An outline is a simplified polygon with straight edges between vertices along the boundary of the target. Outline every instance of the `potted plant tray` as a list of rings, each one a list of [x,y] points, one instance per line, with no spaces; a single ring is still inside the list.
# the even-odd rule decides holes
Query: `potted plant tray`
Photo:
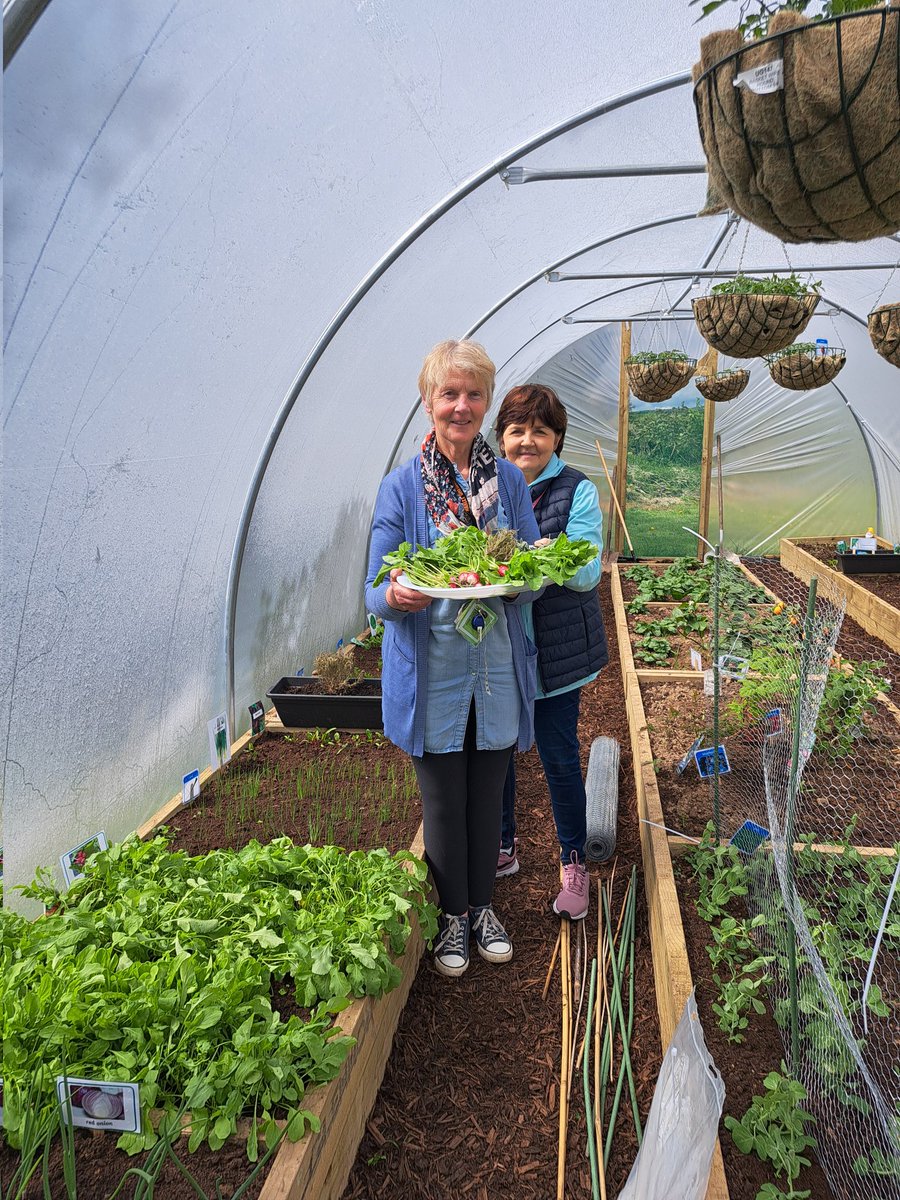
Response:
[[[842,571],[849,575],[900,573],[900,554],[896,554],[891,550],[880,549],[873,552],[856,554],[850,553],[836,553]]]
[[[381,702],[381,682],[379,678],[366,677],[354,681],[344,693],[326,694],[321,689],[321,685],[315,677],[307,678],[287,676],[280,679],[266,694],[274,705],[280,720],[285,728],[308,728],[315,727],[383,730]]]

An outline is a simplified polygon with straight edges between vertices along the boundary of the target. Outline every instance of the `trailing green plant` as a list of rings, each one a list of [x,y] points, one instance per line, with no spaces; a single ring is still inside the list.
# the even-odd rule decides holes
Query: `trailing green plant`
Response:
[[[788,276],[773,274],[760,278],[749,276],[739,272],[733,278],[714,285],[711,289],[711,294],[726,295],[784,295],[799,298],[812,292],[817,293],[821,290],[821,281],[803,281],[793,272]]]
[[[819,352],[819,348],[815,343],[807,342],[798,342],[766,355],[766,360],[772,362],[790,356],[800,354],[804,354],[808,356],[817,356]]]
[[[880,673],[886,669],[884,662],[876,660],[852,663],[834,658],[827,669],[824,691],[815,729],[816,745],[832,758],[843,757],[850,753],[864,730],[866,717],[877,712],[877,697],[891,689],[891,679]],[[730,703],[727,711],[737,723],[747,725],[759,721],[765,712],[797,689],[797,664],[794,656],[783,654],[783,647],[768,645],[752,649],[749,654],[749,673],[740,683],[739,694]]]
[[[710,821],[706,826],[700,842],[687,858],[698,886],[697,912],[708,924],[730,915],[730,907],[735,900],[747,894],[746,869],[738,849],[729,843],[719,844],[715,835],[714,823]]]
[[[744,37],[756,39],[767,36],[770,19],[775,13],[786,10],[805,14],[811,0],[788,0],[784,3],[766,3],[766,0],[742,0],[738,28]],[[811,15],[810,19],[816,21],[871,8],[873,0],[824,0],[821,10]],[[689,6],[703,3],[699,20],[704,18],[720,8],[727,0],[690,0]]]
[[[753,1097],[750,1107],[740,1120],[727,1116],[724,1123],[729,1130],[737,1148],[744,1154],[753,1153],[764,1162],[771,1163],[777,1177],[784,1177],[790,1186],[796,1180],[802,1167],[811,1165],[804,1153],[817,1145],[805,1129],[815,1119],[801,1107],[808,1096],[803,1085],[787,1076],[783,1062],[781,1072],[771,1071],[763,1081],[764,1095]],[[756,1198],[777,1196],[778,1192],[767,1184],[769,1190],[760,1190]],[[787,1195],[799,1198],[810,1196],[809,1192],[795,1192],[791,1186]]]
[[[269,1146],[278,1135],[277,1114],[287,1120],[287,1138],[297,1140],[316,1120],[302,1104],[307,1088],[335,1076],[351,1044],[332,1023],[353,996],[379,995],[398,984],[401,971],[392,958],[405,948],[414,915],[429,939],[437,928],[424,865],[406,852],[391,856],[384,850],[345,852],[336,847],[298,847],[285,838],[195,857],[169,850],[165,834],[144,843],[134,837],[95,856],[87,873],[59,898],[44,871],[23,893],[56,906],[56,912],[32,923],[5,909],[0,914],[0,1002],[6,1097],[33,1084],[41,1093],[37,1114],[54,1105],[53,1080],[57,1074],[140,1083],[143,1134],[123,1134],[117,1143],[131,1154],[152,1147],[158,1135],[150,1110],[162,1110],[164,1120],[185,1105],[191,1116],[190,1150],[207,1141],[213,1150],[223,1145],[243,1113],[257,1111],[260,1133]],[[309,1016],[284,1019],[271,1006],[272,984],[292,987],[298,1004]],[[21,1143],[22,1131],[7,1123],[6,1136],[14,1147]]]
[[[667,361],[687,361],[689,357],[684,351],[674,350],[665,350],[659,352],[641,351],[628,356],[625,360],[625,365],[633,364],[644,365],[650,365]]]

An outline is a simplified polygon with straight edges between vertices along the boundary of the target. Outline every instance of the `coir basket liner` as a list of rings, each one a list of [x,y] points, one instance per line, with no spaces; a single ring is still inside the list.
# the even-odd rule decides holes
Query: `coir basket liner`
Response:
[[[648,403],[662,402],[670,398],[690,381],[697,366],[695,359],[666,359],[655,363],[626,363],[625,366],[629,381],[630,390],[638,399]]]
[[[698,391],[705,399],[715,402],[727,402],[739,395],[747,386],[749,382],[749,371],[742,369],[737,369],[710,375],[696,375],[693,379]]]
[[[770,21],[768,37],[745,44],[737,30],[721,31],[701,39],[701,62],[694,67],[696,113],[708,166],[710,191],[718,194],[721,209],[727,208],[786,242],[863,240],[893,233],[900,228],[900,92],[898,85],[898,48],[900,44],[900,7],[891,6],[814,23],[789,10],[776,13]],[[737,76],[756,71],[752,86],[734,86]],[[761,82],[757,71],[768,66],[769,78]],[[779,79],[779,59],[783,64],[783,79]]]
[[[773,356],[767,360],[772,378],[778,385],[791,390],[810,390],[820,387],[834,379],[846,363],[844,350],[835,348],[828,353],[820,354],[804,351]]]
[[[868,327],[870,338],[876,351],[892,365],[900,367],[900,303],[892,303],[875,308],[868,316]]]
[[[783,295],[722,294],[699,297],[692,302],[695,321],[702,336],[709,345],[730,357],[743,358],[757,357],[783,348],[793,343],[808,324],[818,301],[818,295],[812,292],[800,297]]]

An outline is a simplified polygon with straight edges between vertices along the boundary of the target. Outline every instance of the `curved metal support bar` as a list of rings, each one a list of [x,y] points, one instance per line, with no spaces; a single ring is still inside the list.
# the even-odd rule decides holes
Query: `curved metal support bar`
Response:
[[[348,297],[319,337],[290,386],[267,436],[254,470],[239,520],[230,562],[226,588],[223,639],[224,644],[226,708],[230,718],[232,731],[236,731],[234,685],[234,643],[238,586],[250,523],[266,469],[285,423],[301,391],[323,354],[345,322],[365,296],[405,251],[439,219],[481,185],[524,155],[590,121],[639,101],[691,83],[691,72],[684,71],[617,95],[557,124],[531,138],[471,176],[424,214],[386,253],[370,270]]]
[[[881,514],[881,498],[877,470],[868,437],[861,421],[842,389],[832,380],[831,385],[844,402],[856,425],[866,449],[874,486],[876,501],[876,521],[879,521]],[[854,315],[848,313],[849,317]]]
[[[473,337],[483,325],[514,299],[530,287],[544,279],[548,273],[580,256],[600,247],[614,242],[628,236],[670,224],[697,219],[698,215],[695,211],[657,219],[620,230],[571,253],[544,268],[530,277],[507,294],[478,319],[462,336],[467,339]],[[418,397],[407,415],[387,457],[383,475],[387,474],[403,440],[418,410],[419,402]]]
[[[13,0],[3,8],[3,40],[4,70],[6,69],[27,36],[49,3],[49,0]]]

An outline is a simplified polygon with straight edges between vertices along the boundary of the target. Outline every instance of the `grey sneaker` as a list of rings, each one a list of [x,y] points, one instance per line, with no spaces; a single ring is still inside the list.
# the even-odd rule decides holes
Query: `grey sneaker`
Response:
[[[476,941],[478,951],[482,958],[490,962],[500,963],[509,961],[512,957],[513,951],[511,940],[490,905],[482,907],[473,907],[471,911],[472,928]]]
[[[469,934],[470,922],[468,914],[461,916],[441,914],[439,918],[439,928],[434,950],[434,962],[436,970],[443,975],[451,977],[460,977],[469,966]]]

